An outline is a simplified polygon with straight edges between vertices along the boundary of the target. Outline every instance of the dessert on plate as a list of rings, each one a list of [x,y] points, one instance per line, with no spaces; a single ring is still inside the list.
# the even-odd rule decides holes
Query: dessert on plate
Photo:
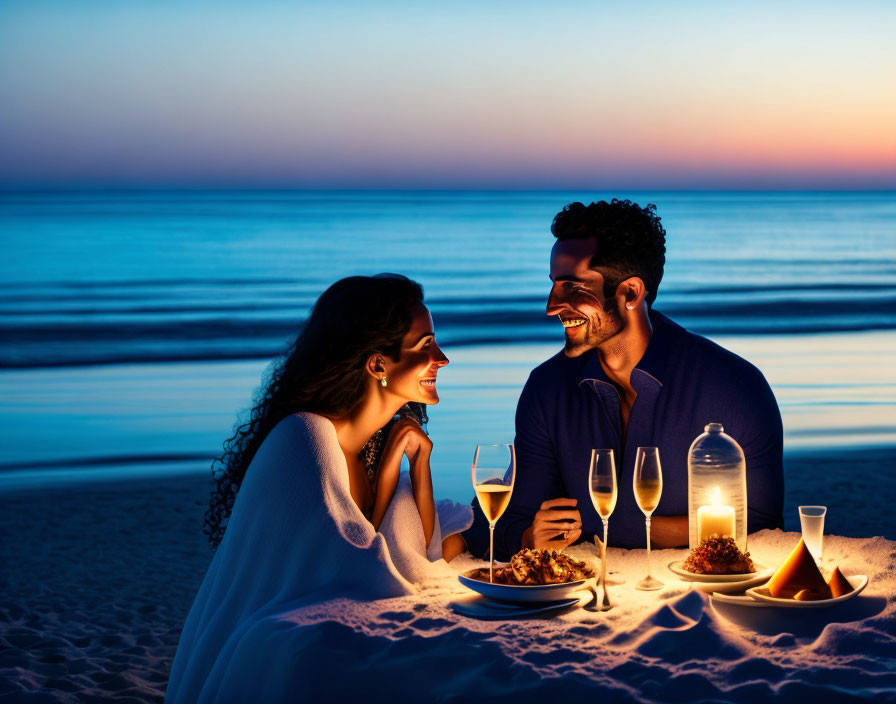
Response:
[[[835,567],[833,572],[827,583],[834,598],[853,592],[854,588],[846,579],[839,569],[839,567]]]
[[[805,544],[801,537],[799,542],[789,556],[773,575],[768,583],[769,594],[773,597],[786,599],[791,598],[801,601],[828,599],[832,598],[832,593],[814,559]]]
[[[523,549],[512,557],[508,564],[494,569],[494,583],[514,586],[560,584],[594,577],[594,571],[583,561],[576,560],[565,554],[543,549]],[[489,569],[479,568],[468,573],[467,577],[485,581],[489,581]]]
[[[746,574],[754,572],[754,566],[749,552],[741,552],[732,538],[713,534],[692,550],[684,562],[683,569],[696,574]]]
[[[811,601],[835,598],[852,592],[855,589],[836,566],[830,577],[826,580],[801,537],[797,545],[782,565],[777,570],[768,583],[769,594],[776,598],[791,598],[801,601]]]

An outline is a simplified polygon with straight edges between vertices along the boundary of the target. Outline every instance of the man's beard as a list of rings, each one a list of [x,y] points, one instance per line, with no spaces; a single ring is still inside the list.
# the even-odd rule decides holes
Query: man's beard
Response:
[[[610,339],[616,336],[622,329],[622,323],[621,318],[618,314],[618,304],[615,298],[608,298],[603,301],[604,313],[600,319],[601,325],[598,330],[592,330],[592,318],[586,318],[584,339],[577,340],[566,337],[564,350],[564,354],[568,357],[577,357],[600,346]]]

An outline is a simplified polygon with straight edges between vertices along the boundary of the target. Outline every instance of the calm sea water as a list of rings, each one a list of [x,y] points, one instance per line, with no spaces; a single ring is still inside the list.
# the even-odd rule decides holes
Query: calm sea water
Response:
[[[544,314],[553,214],[566,203],[618,195],[656,204],[668,234],[666,273],[655,306],[686,326],[743,355],[762,369],[775,390],[784,418],[788,450],[896,445],[896,193],[537,193],[156,192],[150,193],[0,194],[0,487],[83,478],[205,471],[258,384],[265,366],[296,332],[318,294],[331,282],[346,275],[396,270],[423,283],[441,341],[453,363],[440,374],[441,404],[431,412],[430,430],[436,445],[433,465],[437,492],[460,500],[469,498],[469,461],[476,442],[511,441],[514,405],[528,372],[562,346],[562,329]]]

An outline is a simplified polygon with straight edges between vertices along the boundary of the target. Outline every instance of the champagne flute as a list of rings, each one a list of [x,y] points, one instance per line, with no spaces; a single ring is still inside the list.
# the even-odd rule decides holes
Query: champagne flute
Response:
[[[513,444],[497,444],[487,445],[481,444],[476,446],[472,468],[473,487],[482,510],[489,523],[490,537],[489,555],[490,559],[489,572],[489,581],[493,583],[494,553],[494,526],[508,506],[512,492],[515,479],[515,452]]]
[[[650,537],[651,517],[659,502],[662,492],[662,473],[659,455],[659,449],[655,447],[637,447],[633,480],[634,494],[639,507],[645,515],[647,544],[647,576],[635,585],[637,590],[657,590],[665,585],[650,575]]]
[[[595,509],[602,520],[604,531],[601,560],[601,583],[603,590],[603,599],[599,610],[605,611],[612,608],[607,592],[607,550],[608,520],[615,507],[618,494],[614,455],[614,449],[592,449],[589,472],[589,492]]]

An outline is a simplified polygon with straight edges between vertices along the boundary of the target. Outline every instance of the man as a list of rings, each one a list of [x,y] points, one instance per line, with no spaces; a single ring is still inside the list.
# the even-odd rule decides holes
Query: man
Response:
[[[591,448],[615,449],[619,499],[610,520],[609,546],[645,548],[645,521],[632,492],[633,467],[637,446],[659,446],[664,481],[662,497],[652,520],[651,541],[660,547],[688,546],[688,493],[687,456],[690,445],[709,422],[718,422],[744,448],[747,476],[748,532],[783,526],[782,420],[774,397],[763,375],[751,364],[704,338],[685,330],[652,308],[665,263],[665,232],[652,204],[645,207],[617,199],[589,204],[571,203],[556,216],[551,229],[556,238],[550,261],[551,288],[546,313],[557,317],[565,332],[565,349],[535,369],[523,389],[516,413],[517,476],[510,505],[495,527],[495,557],[505,560],[523,547],[558,549],[602,533],[602,524],[590,500],[587,484]],[[484,556],[488,550],[487,522],[476,505],[474,525],[462,535],[473,555]]]

